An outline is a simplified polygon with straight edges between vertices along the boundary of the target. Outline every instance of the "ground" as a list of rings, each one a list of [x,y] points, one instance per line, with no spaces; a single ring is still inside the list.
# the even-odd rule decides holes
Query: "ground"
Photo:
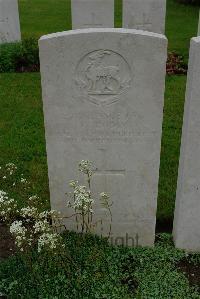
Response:
[[[41,198],[44,208],[49,208],[49,199],[47,167],[41,95],[40,77],[39,73],[5,73],[0,75],[0,158],[0,165],[10,162],[16,163],[32,183],[35,191]],[[128,273],[126,277],[121,279],[122,285],[128,285],[130,293],[137,287],[138,291],[138,298],[156,299],[161,298],[189,298],[200,298],[192,289],[193,285],[200,285],[199,262],[195,263],[175,250],[171,244],[163,242],[162,251],[159,246],[149,251],[145,249],[146,258],[140,250],[123,253],[106,246],[109,253],[105,259],[118,255],[115,266],[119,265],[116,271],[121,271],[121,259],[125,259],[124,268]],[[180,146],[186,82],[186,75],[177,76],[166,76],[166,85],[163,128],[159,188],[157,217],[158,221],[157,231],[171,232],[175,199]],[[38,38],[43,34],[71,29],[70,0],[36,0],[19,0],[21,26],[23,38],[32,37]],[[198,7],[178,4],[173,0],[167,0],[166,34],[169,40],[169,51],[174,51],[184,56],[184,61],[187,62],[190,38],[196,35],[198,20]],[[8,238],[7,229],[1,223],[0,228],[0,259],[12,255],[15,250],[12,239]],[[0,269],[0,280],[2,275],[5,280],[6,274],[15,280],[16,276],[12,273],[16,266],[15,257],[7,262],[4,272]],[[121,12],[122,4],[121,0],[115,0],[115,27],[121,27]],[[100,264],[89,270],[94,271],[95,267],[103,267],[102,273],[104,282],[113,285],[110,281],[104,281],[104,275],[108,275],[111,265],[105,271],[100,250],[95,246],[95,250],[100,256]],[[134,260],[131,256],[135,255],[139,259],[138,254],[145,260],[146,266],[138,266],[135,275],[133,266]],[[72,247],[78,244],[76,238],[67,237],[66,241]],[[24,273],[24,267],[19,268],[18,276]],[[17,200],[23,206],[23,199],[18,196]],[[85,252],[84,244],[80,244],[81,249]],[[28,295],[20,298],[34,298]],[[42,298],[57,298],[55,297],[44,297],[44,293]],[[114,277],[114,283],[119,278]],[[17,298],[13,293],[11,298]],[[25,280],[29,278],[24,274]],[[95,298],[93,297],[81,297],[85,298]],[[134,298],[128,296],[124,298]]]

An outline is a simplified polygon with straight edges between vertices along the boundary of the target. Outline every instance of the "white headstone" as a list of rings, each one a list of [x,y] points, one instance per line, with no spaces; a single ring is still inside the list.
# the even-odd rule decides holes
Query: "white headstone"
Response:
[[[198,30],[197,35],[200,36],[200,11],[199,13],[199,17]]]
[[[174,222],[174,239],[176,247],[190,251],[200,251],[200,37],[191,39],[189,66],[187,87],[182,138],[181,152],[179,166],[179,174],[177,190],[176,203]]]
[[[19,19],[18,4],[18,0],[0,0],[0,43],[5,43],[19,41],[21,40],[21,36]]]
[[[72,29],[96,28],[113,28],[114,26],[114,0],[71,0],[72,22]]]
[[[123,27],[126,28],[131,28],[140,30],[144,30],[164,34],[165,30],[166,3],[166,0],[123,0]]]
[[[77,179],[77,164],[82,159],[94,161],[96,168],[92,183],[93,191],[97,194],[103,191],[110,193],[113,204],[112,211],[113,217],[111,242],[115,243],[120,238],[127,239],[132,244],[131,238],[140,244],[150,246],[154,245],[160,153],[165,75],[167,40],[163,35],[127,29],[82,29],[44,36],[39,40],[46,137],[51,201],[52,208],[59,210],[66,214],[68,210],[66,206],[66,193],[69,189],[67,183],[72,179]],[[67,221],[67,228],[76,229],[73,219]],[[102,215],[102,208],[96,212],[96,216]]]

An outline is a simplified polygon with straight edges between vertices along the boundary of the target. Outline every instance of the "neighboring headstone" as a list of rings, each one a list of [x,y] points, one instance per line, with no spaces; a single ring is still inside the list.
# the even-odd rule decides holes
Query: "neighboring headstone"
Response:
[[[72,29],[97,28],[95,27],[102,28],[113,28],[114,26],[114,0],[71,0],[72,22]]]
[[[198,29],[197,36],[200,36],[200,11],[199,13],[199,18]]]
[[[103,191],[110,193],[113,204],[112,211],[113,217],[111,241],[115,244],[119,242],[151,246],[154,244],[160,154],[166,61],[167,41],[165,37],[158,34],[126,29],[83,29],[48,35],[41,38],[39,42],[45,123],[51,203],[53,209],[61,210],[65,215],[68,210],[66,206],[66,193],[69,189],[67,183],[72,179],[77,179],[77,164],[82,159],[94,161],[96,167],[91,189],[97,194]],[[68,228],[75,229],[74,220],[70,219],[66,222]],[[97,219],[104,214],[100,208],[96,213]],[[102,234],[106,233],[107,223]]]
[[[123,0],[123,27],[126,28],[131,28],[141,30],[149,31],[164,34],[165,30],[166,3],[166,0]]]
[[[16,0],[0,0],[0,43],[5,43],[19,41],[21,40],[20,24],[19,19],[18,5],[18,1]]]
[[[200,97],[200,37],[191,39],[190,56],[187,87],[185,107],[181,150],[179,166],[179,176],[177,189],[176,204],[174,222],[174,230],[173,234],[176,247],[190,251],[200,251]]]

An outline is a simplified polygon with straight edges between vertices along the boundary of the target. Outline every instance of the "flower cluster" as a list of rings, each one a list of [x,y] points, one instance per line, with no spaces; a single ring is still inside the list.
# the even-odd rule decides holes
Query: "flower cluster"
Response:
[[[100,200],[103,207],[109,209],[111,205],[109,202],[110,197],[107,193],[103,192],[101,193],[100,194]]]
[[[0,169],[1,170],[3,171],[4,170],[3,176],[2,177],[4,180],[8,178],[6,177],[9,176],[7,177],[12,176],[17,169],[16,165],[14,163],[10,163],[6,164],[3,168],[3,170],[1,166]]]
[[[22,173],[20,176],[19,172],[17,176],[16,177],[18,167],[13,163],[8,163],[3,166],[0,166],[0,178],[1,178],[5,181],[10,183],[10,186],[15,187],[19,184],[20,185],[22,185],[24,189],[28,189],[26,188],[29,187],[29,183],[27,179],[26,179]]]
[[[10,229],[11,234],[15,237],[15,242],[16,246],[21,250],[19,251],[26,251],[24,250],[31,247],[29,246],[37,245],[38,251],[39,253],[43,249],[49,250],[54,249],[58,247],[58,245],[62,247],[62,240],[59,234],[55,232],[49,221],[49,217],[58,217],[59,213],[53,210],[51,211],[44,211],[40,213],[37,208],[28,206],[29,207],[22,208],[19,212],[19,216],[23,219],[19,221],[15,221],[11,224]]]
[[[91,171],[92,162],[87,160],[81,160],[79,164],[79,171],[80,171],[85,174],[89,176],[90,178],[92,175],[92,169]]]
[[[24,251],[24,246],[27,242],[29,246],[31,246],[33,239],[31,238],[32,236],[31,234],[30,237],[27,237],[28,231],[26,227],[24,226],[22,221],[15,221],[11,224],[10,228],[10,232],[15,238],[15,242],[16,246],[21,250],[19,251]]]
[[[28,184],[28,180],[25,178],[24,177],[22,173],[20,181],[22,184]]]
[[[33,247],[37,247],[39,252],[43,249],[52,250],[50,249],[62,248],[62,240],[61,236],[57,233],[57,229],[62,226],[62,218],[60,215],[60,213],[54,210],[50,211],[40,211],[41,202],[40,198],[36,195],[29,196],[28,201],[26,198],[28,205],[19,209],[17,203],[14,199],[10,197],[8,193],[0,189],[0,218],[4,220],[8,224],[10,228],[10,232],[13,236],[15,240],[16,245],[20,251],[26,251]],[[6,185],[10,184],[12,187],[18,185],[23,188],[23,191],[29,187],[29,181],[23,176],[25,175],[19,173],[18,179],[14,180],[14,174],[18,168],[13,163],[9,163],[1,167],[0,165],[0,178],[2,178],[6,181]],[[53,221],[54,225],[50,225]]]
[[[33,218],[37,218],[38,214],[38,212],[37,208],[28,206],[26,207],[21,209],[20,213],[22,217],[27,219],[31,218],[31,219]]]
[[[39,201],[39,197],[36,195],[32,195],[34,196],[30,196],[28,199],[29,204],[32,206],[37,205],[38,201]]]
[[[108,200],[109,199],[109,195],[107,193],[103,192],[101,193],[100,194],[100,198],[103,200]]]
[[[59,247],[61,246],[63,248],[65,247],[63,243],[62,245],[62,240],[60,235],[56,233],[52,233],[49,232],[45,233],[44,233],[39,237],[38,242],[38,252],[42,252],[40,251],[45,248],[49,250],[55,250]]]
[[[79,230],[79,223],[81,226],[82,232],[91,232],[92,229],[97,226],[97,223],[102,223],[102,221],[98,220],[94,223],[94,205],[95,201],[92,195],[91,190],[92,167],[92,162],[86,160],[82,160],[78,165],[79,171],[85,175],[86,179],[87,185],[80,185],[78,181],[74,180],[70,181],[69,185],[72,189],[73,187],[73,191],[69,193],[72,199],[68,203],[68,207],[71,207],[76,212],[71,217],[75,216],[77,225],[77,229]],[[112,216],[110,208],[112,206],[109,202],[109,195],[103,191],[100,195],[100,203],[105,209],[109,211],[110,218],[112,222]]]
[[[36,221],[33,227],[34,231],[35,234],[39,233],[50,232],[51,230],[51,228],[49,222],[45,219],[41,220]]]
[[[94,202],[94,201],[91,197],[91,191],[86,188],[88,187],[80,185],[76,184],[77,185],[73,184],[74,191],[73,189],[73,194],[74,202],[72,203],[68,202],[70,203],[68,205],[74,209],[80,211],[88,212],[88,210],[91,214],[93,211],[91,207]],[[72,184],[70,181],[70,186],[72,186]]]
[[[10,199],[7,193],[1,190],[0,191],[0,216],[4,221],[8,221],[12,217],[13,211],[16,211],[17,213],[17,206],[13,198]]]
[[[6,163],[6,167],[5,165],[7,172],[10,174],[8,175],[13,175],[13,173],[17,170],[17,166],[13,163],[8,163],[7,165]]]

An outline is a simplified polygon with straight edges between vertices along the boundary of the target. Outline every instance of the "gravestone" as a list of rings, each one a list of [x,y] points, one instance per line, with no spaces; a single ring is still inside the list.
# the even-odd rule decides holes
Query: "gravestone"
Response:
[[[72,28],[74,29],[95,28],[110,28],[114,27],[114,0],[71,0],[72,22]]]
[[[96,195],[103,191],[108,192],[113,202],[112,211],[113,216],[111,242],[115,244],[119,241],[135,244],[151,246],[154,244],[160,153],[162,123],[167,41],[163,35],[127,29],[97,29],[75,30],[43,36],[39,41],[43,97],[47,148],[49,179],[52,208],[59,210],[64,214],[70,215],[66,206],[66,193],[69,189],[66,182],[77,178],[77,165],[80,160],[90,160],[95,162],[94,175],[92,182],[92,190]],[[75,229],[76,227],[73,219],[68,219],[66,223],[68,228]],[[98,219],[104,215],[103,210],[99,207],[94,215]],[[105,222],[103,235],[107,233],[108,223]]]
[[[18,2],[17,0],[0,0],[0,43],[5,43],[19,41],[21,40],[20,25],[19,21]]]
[[[199,99],[200,89],[200,37],[191,39],[189,66],[187,86],[185,107],[181,150],[179,166],[179,174],[177,190],[176,203],[174,222],[174,229],[173,234],[176,247],[190,251],[200,251],[200,103]]]
[[[165,30],[165,26],[166,4],[166,0],[123,0],[123,27],[126,28],[131,28],[141,30],[149,31],[164,34]]]
[[[200,11],[199,13],[199,18],[198,29],[197,36],[200,36]]]

